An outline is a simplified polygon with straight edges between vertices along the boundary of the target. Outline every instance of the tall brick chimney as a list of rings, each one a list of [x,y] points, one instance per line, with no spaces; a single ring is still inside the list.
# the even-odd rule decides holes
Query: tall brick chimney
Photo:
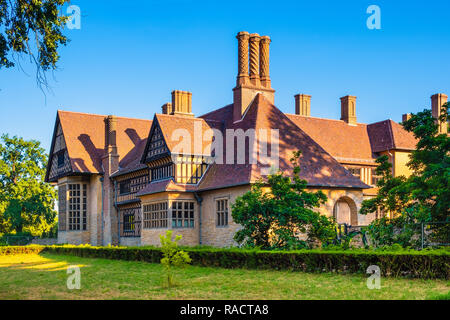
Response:
[[[263,94],[273,105],[274,101],[274,91],[271,87],[271,83],[269,71],[269,48],[271,40],[268,36],[260,36],[256,33],[250,34],[248,32],[242,31],[237,34],[238,44],[238,72],[236,86],[233,90],[234,99],[233,114],[233,122],[241,120],[247,109],[253,100],[255,96],[259,93]]]
[[[173,92],[172,90],[172,100],[171,107],[172,105],[172,110],[171,114],[178,115],[190,116],[193,117],[194,115],[192,112],[192,93],[187,91],[174,90]]]
[[[105,152],[102,158],[102,165],[104,173],[103,176],[103,234],[103,245],[112,244],[117,246],[119,241],[118,236],[118,217],[117,212],[114,206],[114,193],[113,182],[109,177],[119,169],[119,157],[117,145],[117,117],[111,115],[105,118]]]
[[[439,118],[442,113],[441,109],[444,104],[447,103],[448,96],[447,95],[442,93],[438,93],[431,96],[432,108],[432,114],[438,123],[439,127],[438,126],[438,131],[440,134],[449,132],[448,131],[448,125],[447,121],[439,121]]]
[[[341,102],[341,120],[343,120],[349,124],[352,125],[356,125],[357,118],[356,117],[356,98],[357,97],[348,95],[340,98]]]
[[[295,98],[295,114],[298,115],[306,116],[310,116],[310,115],[311,95],[302,94],[298,94],[294,96]]]

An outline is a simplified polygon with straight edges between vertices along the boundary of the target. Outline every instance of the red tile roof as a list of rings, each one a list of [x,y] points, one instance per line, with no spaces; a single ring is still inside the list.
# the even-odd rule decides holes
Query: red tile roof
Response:
[[[100,115],[81,113],[62,111],[58,111],[58,118],[61,124],[67,148],[73,171],[79,173],[99,173],[103,172],[101,162],[101,158],[104,154],[105,140],[105,115]],[[119,156],[119,164],[121,168],[126,168],[130,166],[141,165],[136,160],[142,152],[151,125],[151,121],[131,118],[117,117],[117,135],[116,137]]]
[[[367,131],[368,131],[373,152],[378,152],[395,149],[404,150],[414,150],[416,147],[417,141],[412,133],[408,132],[399,124],[391,120],[386,120],[379,122],[367,125]]]
[[[302,152],[299,162],[301,169],[300,175],[311,186],[355,188],[367,188],[369,187],[348,172],[339,162],[349,163],[360,162],[373,164],[377,152],[393,149],[413,150],[417,141],[397,123],[391,120],[370,124],[349,125],[343,121],[284,114],[259,93],[240,122],[233,123],[233,105],[226,106],[197,118],[173,115],[155,114],[155,120],[160,126],[169,150],[174,151],[180,140],[171,137],[177,129],[187,130],[191,137],[191,154],[196,154],[193,143],[199,134],[194,128],[200,125],[202,136],[208,128],[222,131],[224,138],[226,129],[240,129],[244,130],[279,129],[279,166],[282,171],[292,174],[292,166],[289,160],[297,149]],[[71,163],[75,173],[102,173],[101,158],[104,153],[105,135],[105,121],[106,116],[62,111],[58,111],[58,118],[62,127]],[[188,185],[178,184],[170,180],[152,182],[139,193],[146,194],[164,191],[194,191],[221,188],[252,183],[262,178],[261,169],[269,166],[258,161],[256,164],[248,164],[248,148],[246,148],[246,164],[221,164],[215,163],[211,165],[198,185]],[[146,147],[152,121],[118,117],[117,145],[119,154],[120,168],[114,176],[146,168],[145,164],[140,162]],[[204,142],[200,153],[209,156],[211,150],[203,148],[210,142]],[[224,162],[226,157],[226,141],[224,141]]]
[[[359,123],[355,125],[350,125],[341,120],[324,119],[290,114],[286,114],[296,125],[304,131],[334,157],[340,162],[345,163],[363,163],[365,162],[375,164],[374,160],[378,157],[376,153],[383,151],[394,149],[414,150],[417,142],[412,133],[407,132],[401,125],[391,120],[387,120],[368,125]]]
[[[302,130],[297,126],[284,114],[267,100],[262,94],[258,94],[241,121],[232,124],[232,114],[231,105],[201,117],[210,120],[223,120],[227,129],[255,129],[257,133],[261,129],[279,129],[279,166],[281,171],[292,173],[292,166],[290,162],[294,151],[300,150],[302,152],[299,162],[301,170],[300,174],[301,178],[306,179],[310,186],[345,187],[350,188],[367,188],[368,186],[352,175],[318,144]],[[262,177],[260,168],[269,167],[260,162],[256,164],[248,164],[248,159],[247,164],[213,164],[199,185],[199,190],[218,188],[239,184],[251,183]],[[246,160],[248,158],[248,149],[246,148]]]

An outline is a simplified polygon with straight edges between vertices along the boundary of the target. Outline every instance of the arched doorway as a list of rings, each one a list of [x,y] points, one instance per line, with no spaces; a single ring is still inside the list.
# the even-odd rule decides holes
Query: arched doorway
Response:
[[[358,224],[357,212],[357,208],[355,202],[351,198],[347,197],[340,197],[336,202],[333,209],[333,214],[335,218],[337,223],[344,223],[348,225],[357,226]]]

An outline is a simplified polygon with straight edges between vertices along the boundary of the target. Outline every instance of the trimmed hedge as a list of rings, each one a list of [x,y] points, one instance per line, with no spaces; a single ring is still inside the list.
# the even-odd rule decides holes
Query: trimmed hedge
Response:
[[[433,278],[450,279],[450,251],[446,250],[403,251],[395,252],[360,250],[332,251],[318,250],[284,251],[267,251],[235,249],[201,248],[183,248],[191,257],[193,265],[212,267],[286,270],[312,272],[359,273],[365,273],[369,265],[379,265],[383,276],[422,278]],[[73,255],[81,257],[114,259],[118,260],[143,261],[153,263],[159,263],[162,256],[160,249],[155,247],[105,247],[79,246],[38,246],[0,247],[0,255],[11,254],[24,254],[45,252],[66,255]]]

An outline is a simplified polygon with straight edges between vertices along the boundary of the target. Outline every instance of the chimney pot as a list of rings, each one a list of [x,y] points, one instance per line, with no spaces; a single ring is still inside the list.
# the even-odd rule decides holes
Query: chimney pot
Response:
[[[295,98],[295,114],[297,115],[306,116],[310,116],[311,95],[302,94],[298,94],[294,96]]]

